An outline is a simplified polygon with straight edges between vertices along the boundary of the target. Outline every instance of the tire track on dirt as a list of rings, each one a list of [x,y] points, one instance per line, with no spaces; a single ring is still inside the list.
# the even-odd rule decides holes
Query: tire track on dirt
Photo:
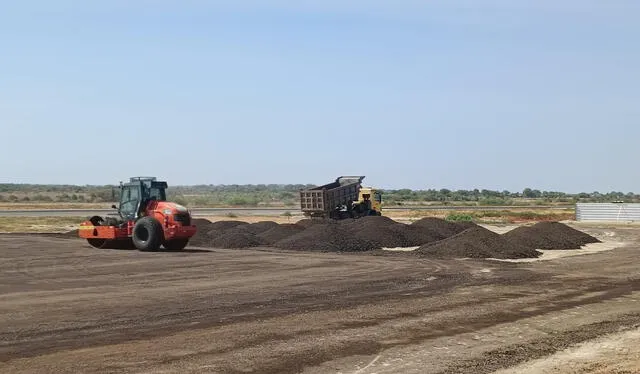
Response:
[[[576,329],[559,332],[550,332],[548,337],[531,341],[525,343],[512,345],[487,352],[480,357],[460,362],[450,366],[436,374],[456,374],[466,372],[471,372],[479,374],[486,374],[531,360],[545,357],[568,348],[571,346],[609,334],[640,328],[640,313],[626,314],[615,320],[598,322],[582,326]]]

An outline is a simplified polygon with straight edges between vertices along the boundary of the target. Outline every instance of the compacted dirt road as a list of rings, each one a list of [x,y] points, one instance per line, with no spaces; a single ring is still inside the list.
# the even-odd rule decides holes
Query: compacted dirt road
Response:
[[[421,260],[408,253],[347,254],[191,248],[180,253],[92,249],[80,240],[37,235],[0,235],[0,373],[249,373],[522,373],[639,373],[640,319],[640,228],[590,227],[587,231],[604,240],[623,243],[621,248],[583,255],[520,263],[489,260]]]

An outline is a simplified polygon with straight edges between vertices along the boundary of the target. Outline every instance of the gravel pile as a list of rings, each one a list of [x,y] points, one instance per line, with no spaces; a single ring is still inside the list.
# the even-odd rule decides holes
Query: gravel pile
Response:
[[[249,223],[242,221],[238,221],[224,220],[222,221],[210,222],[207,227],[210,230],[225,230],[244,225],[249,225]]]
[[[306,228],[317,224],[324,224],[328,223],[328,221],[323,219],[302,219],[295,223],[298,225]]]
[[[467,228],[476,225],[472,223],[468,224],[459,224],[432,217],[424,218],[409,225],[399,223],[387,217],[372,216],[350,221],[346,221],[345,226],[358,238],[370,240],[379,247],[408,247],[417,246],[441,240],[463,231]]]
[[[585,233],[558,222],[540,222],[530,226],[519,227],[503,234],[503,237],[510,242],[536,249],[579,249],[585,244],[602,242],[596,238]]]
[[[339,220],[304,219],[294,224],[278,224],[269,220],[251,224],[240,221],[220,221],[212,223],[203,219],[195,224],[202,226],[192,243],[196,245],[226,248],[245,248],[249,246],[270,245],[286,249],[339,252],[364,251],[373,249],[416,246],[437,241],[464,230],[465,226],[435,218],[426,218],[409,225],[397,222],[390,218],[382,216],[370,216],[357,219]]]
[[[254,247],[268,244],[267,242],[259,237],[255,234],[248,232],[226,232],[210,240],[208,246],[216,248],[221,248],[234,249]]]
[[[475,223],[471,221],[460,221],[455,223],[457,225],[465,230],[472,227],[476,227],[479,226]]]
[[[211,230],[211,226],[215,224],[210,221],[205,219],[197,218],[192,220],[192,224],[196,226],[197,230],[196,234],[190,239],[189,244],[195,246],[207,246],[209,242],[209,239],[206,233]],[[214,223],[219,225],[219,222]]]
[[[256,235],[261,239],[267,244],[271,245],[281,240],[301,232],[301,231],[305,230],[305,227],[300,225],[294,224],[282,224]]]
[[[508,241],[500,235],[489,230],[479,226],[474,226],[448,238],[432,243],[426,244],[418,248],[415,253],[423,257],[438,258],[492,258],[505,259],[528,258],[536,258],[542,253],[531,248]]]
[[[279,225],[278,223],[271,221],[259,221],[261,222],[253,223],[243,227],[247,231],[254,234],[259,234],[274,228],[278,227]]]
[[[353,236],[351,232],[344,226],[348,225],[337,222],[329,222],[331,223],[313,225],[302,231],[289,237],[276,242],[274,246],[282,249],[315,251],[328,252],[354,252],[367,251],[376,249],[376,245],[370,241],[361,239]]]
[[[194,245],[221,248],[244,248],[268,245],[284,249],[330,252],[358,252],[384,248],[420,246],[416,251],[419,256],[442,258],[466,257],[475,258],[534,258],[542,254],[535,249],[578,248],[587,243],[600,242],[596,238],[558,222],[542,222],[529,227],[522,227],[500,235],[470,222],[451,222],[436,218],[424,218],[409,225],[397,222],[387,217],[370,216],[361,218],[336,221],[332,220],[305,219],[293,224],[280,224],[270,221],[263,221],[251,224],[241,221],[224,221],[212,222],[201,219],[193,219],[199,231],[189,242]]]
[[[404,232],[407,239],[408,246],[417,246],[438,241],[452,236],[465,230],[468,226],[432,217],[426,217],[406,226],[406,230]]]
[[[412,227],[422,229],[431,233],[435,236],[439,236],[441,239],[449,237],[461,232],[465,230],[467,224],[464,225],[434,217],[426,217],[412,223],[411,225]]]

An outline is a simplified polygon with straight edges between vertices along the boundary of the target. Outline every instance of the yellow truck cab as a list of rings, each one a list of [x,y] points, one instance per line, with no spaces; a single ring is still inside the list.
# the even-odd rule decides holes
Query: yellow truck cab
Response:
[[[366,206],[370,211],[372,215],[376,215],[380,216],[382,213],[382,195],[380,191],[371,187],[362,187],[359,192],[358,204],[362,204]]]

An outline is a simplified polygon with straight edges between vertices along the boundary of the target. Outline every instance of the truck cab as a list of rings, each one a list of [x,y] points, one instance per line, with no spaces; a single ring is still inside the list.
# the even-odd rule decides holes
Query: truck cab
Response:
[[[359,192],[359,198],[357,203],[365,205],[366,210],[370,211],[370,215],[382,215],[382,193],[378,190],[374,188],[368,187],[362,187]]]
[[[310,217],[337,219],[357,218],[365,216],[382,216],[382,195],[379,190],[369,187],[362,187],[362,181],[365,176],[340,176],[333,182],[316,187],[300,190],[300,194],[301,210],[305,216]]]

